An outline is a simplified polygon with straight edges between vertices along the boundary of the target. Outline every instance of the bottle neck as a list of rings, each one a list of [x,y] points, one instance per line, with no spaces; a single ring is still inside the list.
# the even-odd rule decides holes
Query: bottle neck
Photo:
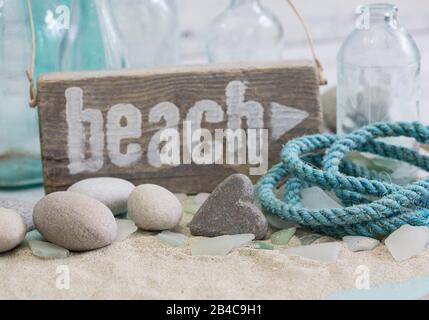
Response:
[[[258,6],[260,5],[259,0],[230,0],[230,8],[236,8],[244,6],[250,6],[254,5]]]
[[[373,4],[369,5],[361,6],[360,11],[363,16],[365,22],[369,23],[369,28],[371,25],[386,24],[396,27],[398,23],[398,9],[396,6],[389,4]]]

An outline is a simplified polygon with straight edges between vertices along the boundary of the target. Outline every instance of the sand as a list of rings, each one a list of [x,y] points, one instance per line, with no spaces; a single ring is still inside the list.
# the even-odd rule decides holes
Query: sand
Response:
[[[429,274],[429,250],[421,255],[401,263],[395,262],[383,245],[371,252],[353,253],[344,247],[337,262],[325,263],[307,260],[299,257],[287,257],[280,254],[279,250],[269,251],[242,248],[225,257],[191,257],[189,245],[183,248],[173,248],[157,239],[154,234],[139,231],[123,242],[92,252],[74,254],[65,260],[44,260],[33,256],[26,244],[10,253],[0,255],[0,299],[250,299],[254,300],[275,299],[325,299],[335,292],[355,288],[357,266],[365,265],[369,267],[372,287],[392,282],[398,283]],[[62,265],[70,269],[70,288],[65,290],[58,289],[56,285]],[[189,234],[184,226],[191,217],[187,214],[179,231]],[[289,245],[295,246],[300,243],[295,237]],[[197,239],[191,238],[190,243]]]

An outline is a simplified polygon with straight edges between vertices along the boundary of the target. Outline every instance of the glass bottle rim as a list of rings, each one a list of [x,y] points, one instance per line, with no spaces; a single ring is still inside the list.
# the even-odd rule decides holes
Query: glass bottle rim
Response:
[[[363,10],[367,9],[368,10],[372,13],[377,13],[377,12],[384,15],[384,14],[391,13],[397,13],[399,10],[398,6],[394,5],[395,4],[383,3],[372,3],[370,4],[366,4],[359,6],[360,10]]]

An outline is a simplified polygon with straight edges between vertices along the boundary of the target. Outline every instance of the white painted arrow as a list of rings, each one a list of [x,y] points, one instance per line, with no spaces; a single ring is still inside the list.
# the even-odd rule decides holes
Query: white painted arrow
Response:
[[[271,121],[272,139],[275,141],[281,138],[285,134],[294,128],[305,120],[310,115],[305,111],[285,106],[278,103],[271,103]]]

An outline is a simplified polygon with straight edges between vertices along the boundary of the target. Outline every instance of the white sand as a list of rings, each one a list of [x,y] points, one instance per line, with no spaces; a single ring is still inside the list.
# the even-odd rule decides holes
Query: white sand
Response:
[[[33,256],[25,244],[15,251],[0,256],[0,299],[247,299],[325,299],[328,295],[344,289],[354,289],[356,278],[355,271],[358,266],[365,265],[371,269],[371,285],[377,286],[390,282],[400,282],[424,275],[429,275],[429,251],[419,256],[402,263],[395,262],[383,245],[372,252],[353,253],[344,247],[339,260],[334,263],[324,263],[307,260],[297,257],[288,258],[275,251],[266,251],[243,248],[225,257],[190,257],[190,247],[180,248],[173,248],[161,242],[152,234],[138,232],[125,241],[97,251],[74,255],[64,260],[43,260]],[[60,290],[56,288],[56,267],[64,265],[70,267],[70,290]],[[291,245],[298,245],[298,240],[293,238]],[[187,229],[182,227],[180,231],[187,233]],[[188,214],[184,220],[190,220]]]

